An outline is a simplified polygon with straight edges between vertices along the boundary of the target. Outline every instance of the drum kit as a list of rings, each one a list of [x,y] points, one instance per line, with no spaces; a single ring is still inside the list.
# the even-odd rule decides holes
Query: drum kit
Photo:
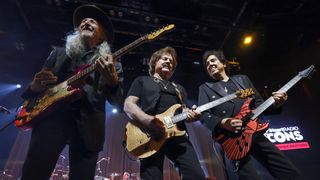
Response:
[[[55,169],[54,169],[52,174],[51,175],[51,176],[50,180],[68,180],[69,176],[69,165],[68,167],[65,163],[66,157],[62,155],[60,155],[60,156],[55,167]]]
[[[127,172],[122,173],[124,174],[118,173],[111,173],[106,176],[108,177],[103,176],[99,176],[97,174],[94,178],[94,180],[140,180],[140,176],[139,173],[131,173],[131,174]]]

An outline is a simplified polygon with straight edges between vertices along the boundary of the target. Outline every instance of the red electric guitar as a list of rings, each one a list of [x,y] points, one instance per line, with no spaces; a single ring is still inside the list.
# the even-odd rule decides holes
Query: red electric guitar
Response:
[[[242,119],[244,126],[244,130],[239,133],[233,133],[229,131],[225,130],[218,131],[213,134],[213,139],[221,144],[228,158],[232,160],[239,160],[247,154],[250,149],[252,141],[252,137],[254,133],[267,129],[269,125],[268,123],[260,123],[258,120],[258,116],[276,101],[272,98],[274,97],[270,97],[254,110],[250,110],[249,105],[252,99],[250,98],[246,100],[241,108],[240,113],[233,118]],[[306,77],[310,78],[311,73],[315,71],[315,68],[312,64],[310,67],[302,71],[281,88],[277,92],[286,92],[301,79]]]
[[[83,94],[80,88],[76,88],[72,87],[72,84],[75,84],[80,81],[86,77],[91,73],[96,71],[96,65],[85,65],[85,67],[80,71],[66,80],[48,89],[41,94],[35,98],[25,100],[22,107],[19,111],[15,121],[15,125],[20,128],[25,129],[31,128],[31,124],[36,120],[41,119],[49,114],[59,107],[63,104],[69,103],[81,98]],[[145,42],[150,41],[155,39],[162,34],[169,31],[173,30],[175,26],[174,24],[170,24],[140,38],[131,43],[112,54],[114,61],[124,54],[137,47]]]

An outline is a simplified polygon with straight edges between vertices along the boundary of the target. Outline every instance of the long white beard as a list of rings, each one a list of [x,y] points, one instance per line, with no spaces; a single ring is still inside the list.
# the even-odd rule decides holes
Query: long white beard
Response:
[[[76,60],[80,58],[81,54],[83,54],[87,50],[85,45],[81,39],[79,31],[76,30],[71,34],[66,37],[66,43],[65,45],[66,49],[66,53],[71,59]],[[106,57],[107,54],[110,54],[111,50],[110,49],[110,45],[105,41],[98,46],[99,52],[100,53],[94,56],[101,56]]]

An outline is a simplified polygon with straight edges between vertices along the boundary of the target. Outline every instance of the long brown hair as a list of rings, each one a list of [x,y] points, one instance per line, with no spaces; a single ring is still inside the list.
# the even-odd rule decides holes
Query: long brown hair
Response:
[[[174,48],[173,48],[169,46],[166,47],[161,49],[153,53],[150,59],[149,64],[149,74],[152,76],[155,72],[155,66],[157,62],[161,57],[163,54],[167,54],[166,53],[171,55],[173,59],[173,69],[175,69],[177,65],[177,54]]]

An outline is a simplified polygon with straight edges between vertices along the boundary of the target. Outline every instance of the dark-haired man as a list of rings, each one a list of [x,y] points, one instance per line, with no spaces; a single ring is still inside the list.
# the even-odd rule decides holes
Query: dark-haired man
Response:
[[[207,74],[211,77],[211,81],[203,84],[199,87],[199,105],[201,105],[235,92],[241,89],[253,88],[255,92],[254,99],[252,106],[256,107],[264,101],[257,91],[248,77],[244,75],[229,76],[227,73],[227,61],[222,51],[218,50],[212,50],[210,51],[206,51],[203,56],[203,64]],[[279,149],[278,149],[264,136],[262,131],[261,131],[254,134],[251,149],[247,155],[237,163],[238,173],[239,179],[245,180],[254,179],[260,179],[260,178],[252,163],[252,156],[268,169],[272,176],[278,179],[301,179],[297,169]],[[243,123],[241,119],[234,118],[239,112],[245,100],[238,98],[215,107],[203,113],[202,123],[213,132],[218,131],[221,129],[236,133],[241,131],[243,127]],[[288,98],[286,93],[278,92],[273,92],[274,104],[274,108],[280,107]]]

